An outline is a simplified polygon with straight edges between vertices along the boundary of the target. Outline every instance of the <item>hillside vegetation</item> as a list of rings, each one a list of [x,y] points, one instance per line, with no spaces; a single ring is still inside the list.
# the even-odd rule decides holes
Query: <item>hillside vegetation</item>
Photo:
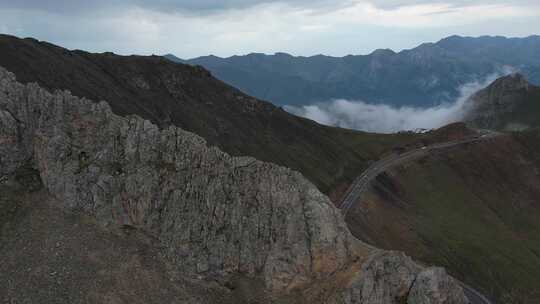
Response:
[[[540,221],[540,133],[537,129],[525,132],[512,134],[459,148],[452,148],[434,153],[420,160],[397,167],[378,177],[371,190],[348,216],[349,225],[355,235],[377,246],[402,250],[427,263],[445,265],[455,276],[472,285],[480,287],[500,303],[538,303],[540,299]]]

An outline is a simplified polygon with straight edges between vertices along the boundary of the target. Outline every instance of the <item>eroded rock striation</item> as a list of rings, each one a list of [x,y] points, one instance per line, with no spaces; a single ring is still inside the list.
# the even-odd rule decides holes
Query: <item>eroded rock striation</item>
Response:
[[[452,288],[431,290],[440,286],[432,283],[415,288],[418,275],[422,272],[428,282],[454,281],[447,276],[433,278],[403,254],[375,249],[353,238],[347,228],[340,213],[327,198],[297,172],[248,157],[232,157],[216,148],[208,147],[203,139],[194,134],[175,127],[160,130],[157,126],[136,116],[121,117],[113,114],[106,102],[95,103],[75,97],[65,91],[50,93],[35,84],[23,85],[15,81],[14,75],[0,67],[0,175],[6,179],[19,168],[31,166],[38,170],[45,188],[68,210],[80,210],[93,215],[103,227],[128,226],[137,228],[156,237],[162,245],[162,250],[181,272],[203,278],[216,278],[238,273],[262,279],[268,292],[274,295],[285,295],[336,282],[329,290],[319,290],[318,301],[326,303],[404,303],[412,290],[415,298],[428,299],[421,303],[466,303],[462,289],[455,283]],[[430,293],[441,291],[459,296],[432,297]]]

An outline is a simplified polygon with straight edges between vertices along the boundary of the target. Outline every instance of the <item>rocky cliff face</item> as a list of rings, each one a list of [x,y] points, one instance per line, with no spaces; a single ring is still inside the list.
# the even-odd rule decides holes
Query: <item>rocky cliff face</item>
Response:
[[[538,127],[538,114],[540,114],[540,96],[538,88],[528,83],[524,76],[520,74],[513,74],[498,79],[484,89],[471,96],[467,103],[469,108],[464,119],[470,125],[477,128],[505,130],[512,131],[525,129],[529,127]]]
[[[216,148],[208,147],[203,139],[194,134],[175,127],[160,129],[148,121],[135,116],[120,117],[113,114],[106,102],[95,103],[74,97],[69,92],[59,91],[51,94],[35,84],[23,85],[16,82],[14,75],[0,67],[0,175],[5,181],[23,166],[37,169],[46,189],[67,210],[78,210],[94,216],[103,227],[128,226],[136,228],[157,238],[165,254],[181,273],[208,280],[239,274],[262,279],[266,290],[275,297],[283,297],[308,291],[316,303],[420,303],[415,299],[422,298],[423,303],[467,303],[462,290],[453,279],[437,272],[426,272],[404,255],[375,249],[353,238],[347,229],[340,213],[327,198],[297,172],[247,157],[232,157]],[[429,296],[440,286],[424,283],[431,282],[445,281],[444,297]],[[429,277],[416,284],[418,275]],[[306,302],[301,296],[297,302]]]

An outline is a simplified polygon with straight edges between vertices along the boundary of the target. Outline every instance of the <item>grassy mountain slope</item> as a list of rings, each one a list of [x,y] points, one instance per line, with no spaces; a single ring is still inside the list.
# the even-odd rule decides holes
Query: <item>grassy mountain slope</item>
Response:
[[[368,160],[377,158],[379,154],[395,145],[416,139],[415,135],[379,135],[323,126],[312,121],[294,116],[279,108],[246,95],[214,78],[203,68],[174,63],[159,56],[118,56],[110,53],[94,54],[81,51],[70,51],[57,46],[31,39],[21,39],[0,34],[0,65],[15,74],[18,80],[23,83],[36,82],[48,89],[68,89],[75,95],[96,101],[105,100],[109,102],[114,112],[121,115],[136,114],[161,126],[175,125],[204,137],[211,145],[215,145],[231,155],[247,155],[295,169],[301,172],[324,192],[328,193],[338,185],[349,182],[366,166]]]
[[[320,55],[309,57],[295,57],[281,52],[274,55],[254,54],[224,58],[208,56],[182,61],[206,67],[217,77],[251,95],[268,100],[280,105],[303,105],[340,98],[398,105],[428,106],[442,102],[453,101],[459,95],[458,86],[498,72],[509,66],[522,70],[533,83],[540,83],[540,61],[537,55],[540,51],[540,36],[532,36],[524,38],[484,37],[473,38],[469,37],[452,36],[435,43],[425,43],[415,48],[397,53],[390,50],[378,50],[368,55],[333,57]]]
[[[537,281],[540,275],[540,212],[540,132],[535,130],[492,139],[487,142],[471,144],[464,148],[452,148],[445,151],[435,152],[423,159],[395,168],[378,177],[371,190],[348,216],[349,225],[355,235],[377,246],[402,250],[427,263],[444,265],[457,277],[472,285],[481,287],[484,292],[497,299],[497,303],[538,303],[540,299],[540,286]]]

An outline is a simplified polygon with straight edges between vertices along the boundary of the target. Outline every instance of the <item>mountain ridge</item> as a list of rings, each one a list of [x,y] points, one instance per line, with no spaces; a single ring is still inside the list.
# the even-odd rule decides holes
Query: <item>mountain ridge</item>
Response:
[[[341,56],[328,55],[324,54],[306,55],[296,55],[285,52],[265,53],[255,52],[247,53],[242,55],[220,56],[212,54],[194,57],[186,59],[178,57],[172,53],[169,53],[161,56],[173,58],[187,62],[201,58],[229,59],[237,57],[243,57],[252,55],[257,56],[257,55],[269,57],[279,55],[285,55],[286,57],[299,58],[315,58],[313,57],[339,58],[361,56],[369,56],[379,52],[398,54],[410,51],[423,46],[432,46],[441,43],[445,43],[453,40],[470,39],[498,39],[507,40],[536,39],[540,39],[540,35],[530,35],[522,37],[511,37],[496,35],[468,36],[456,35],[452,35],[433,42],[426,42],[412,48],[403,49],[398,51],[388,48],[378,48],[366,54],[349,54]]]
[[[340,213],[331,202],[300,174],[289,169],[247,157],[232,157],[214,147],[209,147],[201,137],[173,126],[163,129],[135,115],[123,117],[114,114],[105,100],[98,103],[75,97],[63,90],[52,94],[34,83],[24,85],[16,81],[14,75],[0,67],[0,142],[10,144],[0,146],[0,190],[5,201],[4,193],[17,182],[17,171],[27,167],[34,169],[44,188],[41,201],[34,199],[33,209],[43,208],[46,201],[67,212],[77,211],[95,219],[98,226],[111,229],[130,228],[149,235],[158,242],[153,248],[162,251],[180,276],[193,276],[193,281],[212,290],[219,286],[237,289],[233,282],[224,283],[235,275],[245,276],[252,282],[263,281],[257,301],[272,303],[278,300],[283,303],[408,303],[463,304],[468,303],[462,287],[441,268],[421,267],[401,253],[379,250],[352,238]],[[48,289],[45,295],[13,292],[32,285],[27,279],[13,283],[10,273],[19,265],[13,262],[13,247],[17,248],[18,233],[10,241],[2,242],[0,252],[7,252],[10,263],[1,263],[0,279],[9,301],[60,301],[69,303],[92,299],[138,299],[136,295],[121,295],[141,285],[123,284],[121,292],[111,290],[105,295],[102,290],[60,289]],[[65,241],[56,241],[56,257],[47,260],[47,273],[43,276],[40,269],[34,270],[32,283],[49,286],[49,276],[57,276],[56,282],[78,272],[57,260],[80,258],[76,253],[58,255]],[[143,266],[134,261],[121,267],[136,266],[144,277],[129,278],[148,284],[151,279],[145,271],[156,269],[147,262]],[[47,239],[59,239],[70,229],[63,219],[62,226],[48,232]],[[19,259],[32,260],[39,250],[27,250],[16,255]],[[111,274],[106,272],[98,276],[99,285],[110,277],[121,278],[124,272]],[[203,294],[188,303],[208,303],[209,294]],[[91,261],[101,261],[102,249],[91,253]],[[175,289],[170,296],[177,296],[182,290]],[[27,242],[25,248],[37,246]],[[16,194],[14,199],[25,200]],[[125,245],[118,245],[121,252]]]
[[[472,127],[484,129],[489,129],[505,131],[518,131],[530,128],[540,127],[540,87],[530,84],[522,74],[515,73],[496,80],[488,86],[472,95],[467,102],[467,110],[464,120]]]
[[[533,83],[539,83],[540,60],[535,56],[540,50],[540,36],[531,36],[523,38],[511,38],[484,36],[476,38],[470,37],[452,36],[433,43],[425,43],[415,48],[396,52],[389,50],[376,50],[368,55],[350,55],[342,57],[320,56],[301,57],[303,56],[252,54],[222,58],[215,56],[199,57],[181,62],[206,67],[218,78],[253,96],[268,100],[278,105],[305,105],[339,99],[360,100],[372,103],[382,103],[398,106],[408,105],[426,107],[453,101],[459,96],[459,87],[469,83],[481,80],[511,67],[525,72]]]
[[[369,159],[376,158],[380,152],[399,142],[414,140],[414,135],[397,135],[385,136],[323,126],[309,120],[292,115],[273,105],[244,94],[216,79],[204,68],[174,63],[159,56],[120,56],[109,53],[96,54],[79,51],[72,51],[33,39],[21,39],[11,36],[0,36],[0,65],[14,73],[22,84],[35,82],[52,91],[58,89],[71,91],[74,95],[92,100],[107,100],[115,113],[121,115],[136,114],[155,123],[163,129],[173,124],[195,133],[206,139],[210,145],[214,145],[234,156],[247,155],[286,166],[302,172],[324,192],[329,193],[334,186],[352,179],[355,171],[364,167]],[[373,143],[370,148],[360,147],[359,143]],[[319,166],[313,167],[310,160],[316,160]]]

